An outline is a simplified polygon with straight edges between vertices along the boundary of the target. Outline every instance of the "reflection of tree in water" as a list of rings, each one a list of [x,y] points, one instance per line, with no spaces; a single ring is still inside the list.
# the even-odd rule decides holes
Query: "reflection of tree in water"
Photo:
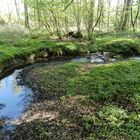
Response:
[[[0,90],[2,88],[6,88],[8,92],[9,90],[11,94],[12,93],[14,96],[19,95],[22,93],[26,93],[27,91],[26,92],[27,89],[23,86],[18,83],[17,78],[16,78],[19,73],[19,71],[14,72],[11,76],[9,76],[2,80],[0,80]]]
[[[19,95],[22,91],[22,87],[17,84],[16,78],[13,78],[12,81],[11,87],[13,95]]]
[[[18,85],[16,78],[17,74],[17,72],[14,73],[9,77],[5,79],[5,85],[7,88],[8,90],[8,87],[11,91],[13,95],[17,95],[21,93],[22,91],[22,87]]]
[[[4,81],[0,80],[0,90],[3,86],[3,82]]]
[[[4,105],[0,103],[0,111],[4,106]]]
[[[19,105],[22,105],[20,104],[24,105],[23,112],[24,112],[28,109],[29,109],[31,104],[33,101],[32,92],[29,88],[25,86],[22,90],[22,91],[24,94],[19,95],[23,97],[21,99],[23,100],[20,100]]]
[[[10,86],[13,95],[16,96],[20,96],[22,100],[19,100],[19,104],[17,105],[24,105],[23,112],[28,108],[29,104],[31,101],[31,96],[32,92],[29,88],[24,85],[20,85],[20,83],[19,83],[17,78],[15,77],[17,77],[17,73],[14,73],[14,74],[11,80],[11,86],[10,84],[11,88]]]
[[[0,103],[0,140],[1,138],[2,137],[4,132],[2,130],[6,123],[7,117],[3,116],[1,116],[1,110],[6,106],[4,104]],[[4,85],[5,84],[3,80],[0,80],[0,89],[2,89]]]
[[[2,117],[4,116],[0,117],[0,135],[3,133],[1,131],[6,121],[6,117]],[[4,106],[4,105],[0,103],[0,112]]]

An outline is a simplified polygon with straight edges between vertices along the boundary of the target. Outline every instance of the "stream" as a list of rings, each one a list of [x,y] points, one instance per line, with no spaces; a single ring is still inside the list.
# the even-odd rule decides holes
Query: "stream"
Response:
[[[0,81],[0,103],[4,104],[6,106],[1,110],[0,111],[0,117],[5,116],[11,119],[11,120],[15,120],[19,118],[22,114],[22,113],[27,105],[30,103],[32,91],[30,88],[25,85],[20,85],[19,82],[18,76],[22,69],[20,70],[16,70],[10,75],[4,78]],[[105,63],[104,60],[105,59],[101,57],[103,56],[97,57],[99,56],[93,56],[89,58],[90,57],[82,56],[81,56],[79,57],[74,58],[70,61],[75,62],[85,62],[98,64]],[[137,61],[140,61],[140,57],[134,57],[130,59],[133,59]],[[117,60],[113,59],[110,59],[111,62],[115,62]]]

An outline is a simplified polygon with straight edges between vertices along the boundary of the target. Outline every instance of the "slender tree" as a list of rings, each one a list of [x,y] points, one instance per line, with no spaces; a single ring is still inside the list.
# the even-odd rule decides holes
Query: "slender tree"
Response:
[[[126,30],[127,29],[127,25],[129,20],[130,14],[131,0],[124,0],[124,5],[122,13],[121,21],[119,30],[122,31]]]
[[[134,33],[135,31],[135,26],[137,22],[139,16],[140,10],[140,0],[137,1],[137,9],[135,17],[133,17],[133,0],[131,2],[131,22]]]
[[[18,0],[14,0],[15,6],[16,8],[16,12],[18,21],[20,21],[20,14],[19,5],[17,1]]]
[[[25,22],[25,27],[29,29],[30,29],[29,18],[28,8],[25,0],[24,1],[24,10]]]

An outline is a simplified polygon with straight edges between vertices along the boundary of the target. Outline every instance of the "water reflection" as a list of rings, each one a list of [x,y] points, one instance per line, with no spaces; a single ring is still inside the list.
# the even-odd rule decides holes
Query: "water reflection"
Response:
[[[0,113],[0,117],[3,116],[7,116],[9,118],[15,119],[20,116],[25,106],[25,101],[26,97],[32,93],[31,89],[25,86],[23,86],[19,85],[16,78],[20,71],[21,70],[16,70],[14,73],[9,76],[5,78],[0,81],[0,103],[2,103],[6,106],[5,107]]]
[[[109,52],[102,52],[104,53],[96,52],[98,53],[93,53],[86,56],[80,56],[73,59],[71,60],[74,62],[86,62],[91,63],[95,64],[93,63],[98,64],[102,64],[107,63],[114,62],[117,60],[115,59],[110,58],[110,56]]]
[[[103,54],[93,54],[95,55],[85,56],[80,56],[72,59],[72,62],[83,62],[88,63],[86,62],[91,63],[99,64],[102,63],[100,64],[104,63],[115,62],[116,60],[117,59],[112,59],[108,57]]]

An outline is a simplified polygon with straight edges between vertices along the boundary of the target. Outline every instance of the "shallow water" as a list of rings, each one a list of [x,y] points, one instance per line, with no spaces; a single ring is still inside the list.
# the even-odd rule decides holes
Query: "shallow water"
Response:
[[[0,103],[4,104],[5,106],[0,112],[0,117],[2,116],[6,116],[11,119],[15,119],[19,117],[22,113],[22,112],[27,104],[27,100],[26,100],[29,94],[30,95],[32,93],[31,89],[25,86],[22,86],[18,84],[18,79],[16,78],[20,71],[21,70],[16,70],[14,73],[9,76],[6,77],[0,81]],[[30,96],[29,97],[30,99]]]
[[[73,57],[72,62],[79,62],[92,63],[98,64],[103,63],[101,64],[111,62],[116,62],[117,60],[115,59],[111,59],[111,57],[107,62],[103,56],[99,57],[97,56],[79,56],[74,58]]]
[[[132,57],[130,58],[131,60],[140,61],[140,57],[138,56],[136,57]]]
[[[101,64],[106,63],[120,62],[121,61],[119,60],[117,60],[113,58],[109,58],[109,61],[105,61],[105,59],[103,58],[98,57],[94,56],[89,56],[91,57],[87,56],[79,56],[74,58],[73,57],[72,62],[81,62],[88,63],[99,64],[103,63]],[[140,61],[140,56],[133,56],[135,57],[131,57],[127,59],[124,60],[120,60],[122,61],[130,61],[128,60]]]

